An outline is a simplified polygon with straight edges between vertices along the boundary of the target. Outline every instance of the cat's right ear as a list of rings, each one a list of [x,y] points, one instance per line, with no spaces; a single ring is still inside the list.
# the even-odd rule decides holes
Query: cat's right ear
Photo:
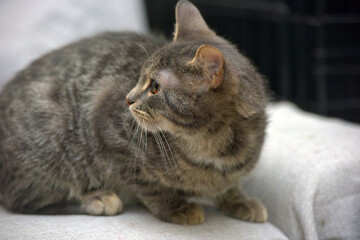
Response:
[[[176,22],[174,36],[173,41],[183,40],[201,38],[207,38],[212,37],[216,35],[207,25],[198,9],[190,2],[186,0],[182,0],[177,3],[175,12],[176,16]]]
[[[223,78],[224,64],[224,60],[223,53],[218,49],[212,46],[206,45],[201,45],[197,50],[195,56],[192,61],[187,64],[190,66],[195,66],[201,69],[203,74],[204,79],[199,87],[203,90],[213,89],[217,88],[222,84]]]

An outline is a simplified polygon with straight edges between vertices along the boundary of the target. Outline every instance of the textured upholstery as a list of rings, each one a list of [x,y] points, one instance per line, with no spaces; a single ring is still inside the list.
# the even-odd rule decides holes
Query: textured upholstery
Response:
[[[205,207],[206,213],[206,220],[204,224],[196,226],[180,226],[162,222],[154,217],[145,209],[139,206],[133,206],[125,209],[122,214],[112,217],[76,216],[42,216],[13,214],[0,207],[0,239],[115,239],[119,240],[134,239],[238,239],[263,239],[270,240],[275,239],[360,239],[360,163],[360,126],[339,120],[326,118],[303,112],[290,103],[280,103],[271,105],[268,109],[270,120],[267,137],[260,161],[255,170],[243,180],[242,184],[250,196],[258,197],[265,203],[269,212],[269,223],[263,224],[249,223],[230,218],[210,206]]]
[[[14,239],[18,240],[33,239],[84,239],[88,240],[92,239],[107,240],[130,240],[134,239],[145,240],[161,240],[194,239],[204,240],[219,239],[225,240],[238,239],[252,239],[256,240],[261,239],[278,240],[287,239],[282,232],[270,223],[262,224],[246,223],[227,217],[211,208],[207,208],[206,215],[207,218],[204,224],[196,226],[180,226],[168,223],[162,222],[154,217],[141,207],[132,207],[127,209],[121,215],[110,217],[78,216],[38,216],[10,214],[0,208],[0,240]]]
[[[280,103],[269,107],[270,122],[267,139],[263,151],[260,162],[255,169],[246,180],[244,184],[249,194],[261,198],[268,208],[270,221],[277,226],[291,239],[360,239],[360,126],[337,119],[327,118],[304,112],[289,103]]]

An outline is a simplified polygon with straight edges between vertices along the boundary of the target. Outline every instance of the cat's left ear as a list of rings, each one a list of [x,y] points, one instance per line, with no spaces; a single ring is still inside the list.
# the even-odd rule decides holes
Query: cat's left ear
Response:
[[[207,45],[203,45],[198,48],[195,56],[193,60],[188,63],[188,65],[195,65],[201,69],[203,73],[205,80],[201,85],[202,88],[210,89],[211,88],[215,89],[221,85],[223,80],[223,76],[224,60],[222,52],[218,49],[214,47]]]

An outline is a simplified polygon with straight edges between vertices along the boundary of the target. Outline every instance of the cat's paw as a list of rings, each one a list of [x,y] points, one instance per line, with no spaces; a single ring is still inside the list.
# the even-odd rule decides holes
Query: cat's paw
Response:
[[[114,192],[110,191],[96,191],[84,195],[82,200],[81,203],[81,208],[84,213],[91,215],[104,215],[108,216],[115,215],[121,212],[123,208],[123,204],[120,198]]]
[[[230,213],[230,215],[238,219],[251,222],[257,222],[261,223],[267,221],[267,211],[263,204],[261,203],[257,200],[252,199],[250,200],[241,200],[237,202],[233,203],[231,208],[233,209],[232,213]]]
[[[199,205],[192,203],[189,203],[182,205],[178,208],[171,211],[165,220],[170,222],[173,223],[185,225],[194,225],[198,224],[203,223],[205,218],[204,213],[202,209]]]

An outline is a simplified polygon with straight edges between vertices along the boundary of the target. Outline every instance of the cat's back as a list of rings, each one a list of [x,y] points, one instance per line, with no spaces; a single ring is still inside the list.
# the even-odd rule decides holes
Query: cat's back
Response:
[[[166,43],[165,39],[161,37],[153,35],[145,35],[127,32],[107,32],[91,38],[87,38],[53,51],[34,61],[25,69],[17,74],[4,88],[1,95],[6,95],[9,93],[22,92],[33,84],[39,82],[56,84],[63,86],[78,81],[86,81],[88,85],[101,79],[107,75],[120,75],[128,78],[133,79],[134,84],[137,82],[142,64],[153,51]]]
[[[45,106],[47,102],[51,102],[65,108],[76,103],[80,103],[87,100],[88,92],[100,86],[102,82],[106,83],[105,79],[115,79],[119,84],[123,84],[123,91],[117,93],[126,96],[127,93],[136,83],[139,77],[142,65],[151,53],[166,43],[165,39],[161,37],[153,35],[145,35],[133,33],[119,32],[107,32],[91,38],[84,39],[49,53],[34,61],[26,68],[20,72],[4,86],[4,88],[0,94],[0,112],[3,120],[7,118],[10,107],[12,112],[21,111],[22,108],[31,108],[39,104]]]
[[[49,53],[34,61],[25,69],[17,74],[4,88],[0,94],[0,142],[11,135],[19,134],[19,129],[24,127],[22,136],[31,131],[35,131],[42,127],[41,123],[49,123],[49,119],[71,115],[75,122],[81,114],[82,109],[90,101],[93,93],[97,90],[101,95],[101,89],[114,83],[119,86],[118,97],[125,100],[125,96],[136,83],[140,75],[142,65],[151,53],[166,43],[165,39],[160,36],[121,32],[107,32],[91,38],[84,39]],[[12,134],[7,128],[15,128]]]
[[[65,171],[55,171],[54,165],[64,163],[62,159],[85,159],[84,154],[88,154],[90,147],[86,146],[89,128],[86,117],[86,112],[94,93],[101,95],[101,89],[110,86],[115,83],[119,88],[115,92],[124,104],[126,95],[138,80],[142,65],[149,55],[166,43],[164,38],[157,36],[128,33],[105,33],[95,37],[82,40],[52,52],[31,63],[27,68],[20,72],[5,86],[0,94],[0,164],[0,192],[7,192],[21,187],[25,189],[29,181],[25,181],[22,186],[19,181],[29,174],[29,179],[40,172],[49,172],[49,176],[57,176],[62,179],[73,181],[71,174]],[[33,168],[38,159],[42,159],[41,167]],[[24,169],[34,169],[28,172]]]

